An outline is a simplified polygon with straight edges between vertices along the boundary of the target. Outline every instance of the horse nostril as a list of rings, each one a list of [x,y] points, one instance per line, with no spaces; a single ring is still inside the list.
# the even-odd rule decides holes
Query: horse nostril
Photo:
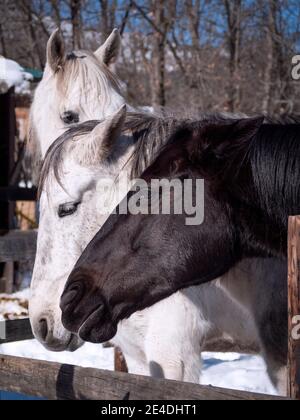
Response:
[[[61,298],[61,303],[60,305],[62,310],[66,310],[70,305],[75,306],[81,299],[84,293],[84,287],[82,282],[77,282],[68,287],[67,286]]]
[[[49,332],[48,322],[47,319],[43,318],[39,320],[39,335],[42,341],[46,342]]]

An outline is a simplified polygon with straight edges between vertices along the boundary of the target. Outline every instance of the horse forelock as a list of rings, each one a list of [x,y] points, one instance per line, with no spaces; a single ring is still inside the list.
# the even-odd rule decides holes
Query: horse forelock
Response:
[[[121,83],[117,77],[105,64],[100,62],[91,52],[83,50],[78,51],[75,51],[67,55],[64,61],[64,64],[55,76],[57,85],[57,92],[61,97],[68,96],[68,93],[71,92],[74,87],[75,79],[80,93],[80,97],[86,102],[90,100],[89,96],[91,93],[89,89],[87,89],[88,86],[92,87],[93,97],[93,102],[96,96],[99,99],[101,94],[101,106],[104,108],[109,105],[111,98],[111,88],[118,94],[121,95]]]

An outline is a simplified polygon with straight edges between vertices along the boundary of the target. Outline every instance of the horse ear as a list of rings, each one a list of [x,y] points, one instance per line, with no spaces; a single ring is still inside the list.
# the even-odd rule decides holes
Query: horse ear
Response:
[[[119,55],[121,46],[121,37],[120,33],[118,29],[114,29],[112,33],[103,45],[94,53],[97,58],[101,61],[108,66],[115,62],[117,59]]]
[[[210,124],[195,131],[190,135],[190,141],[187,141],[187,150],[190,161],[197,163],[203,172],[208,175],[211,174],[222,173],[223,176],[231,170],[230,168],[235,168],[242,164],[251,144],[251,140],[258,132],[264,121],[264,117],[258,118],[245,118],[234,121],[230,120],[221,124]],[[233,164],[234,161],[237,165]]]
[[[241,119],[234,123],[232,127],[228,132],[232,132],[232,140],[235,141],[243,140],[247,141],[254,137],[257,133],[264,122],[265,118],[266,117],[257,117],[253,118],[245,118]]]
[[[63,66],[63,64],[65,53],[65,47],[63,38],[59,29],[56,29],[52,34],[47,44],[47,62],[52,71],[55,73]]]
[[[92,133],[92,141],[94,145],[94,149],[98,150],[98,153],[95,154],[100,161],[106,160],[112,153],[115,147],[116,142],[120,138],[125,121],[127,113],[127,108],[124,104],[119,111],[96,126]]]
[[[256,135],[264,121],[264,117],[257,118],[245,118],[233,121],[229,120],[223,124],[214,124],[208,125],[202,128],[199,133],[194,133],[193,137],[201,136],[201,142],[196,142],[188,143],[189,147],[188,149],[191,155],[199,154],[203,158],[216,158],[220,160],[223,158],[227,158],[236,154],[243,149],[248,147],[250,140]]]

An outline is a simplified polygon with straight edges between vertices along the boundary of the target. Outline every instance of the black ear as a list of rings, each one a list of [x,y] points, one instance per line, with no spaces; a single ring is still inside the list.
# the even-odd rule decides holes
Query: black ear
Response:
[[[60,29],[56,29],[52,34],[47,44],[47,62],[52,71],[55,73],[63,66],[64,59],[65,53],[65,48],[64,41],[61,35]]]
[[[189,157],[193,160],[195,159],[203,161],[207,163],[238,158],[243,156],[243,154],[247,151],[251,144],[251,140],[258,132],[264,121],[264,117],[257,118],[245,118],[233,121],[229,120],[221,124],[210,124],[201,129],[198,133],[194,133],[194,141],[189,143],[188,148]],[[195,140],[195,136],[200,137]]]

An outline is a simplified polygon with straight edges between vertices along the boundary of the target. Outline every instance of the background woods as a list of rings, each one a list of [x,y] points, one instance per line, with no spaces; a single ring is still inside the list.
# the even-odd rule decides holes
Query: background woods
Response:
[[[240,111],[248,113],[263,111],[270,114],[300,112],[300,85],[291,79],[291,57],[299,51],[300,3],[296,0],[168,0],[0,0],[0,54],[17,61],[25,67],[41,69],[45,66],[45,45],[54,27],[60,27],[64,34],[69,48],[96,48],[110,33],[114,27],[119,27],[123,36],[123,52],[118,64],[118,72],[127,87],[128,99],[135,105],[165,105],[169,107],[211,111]]]

